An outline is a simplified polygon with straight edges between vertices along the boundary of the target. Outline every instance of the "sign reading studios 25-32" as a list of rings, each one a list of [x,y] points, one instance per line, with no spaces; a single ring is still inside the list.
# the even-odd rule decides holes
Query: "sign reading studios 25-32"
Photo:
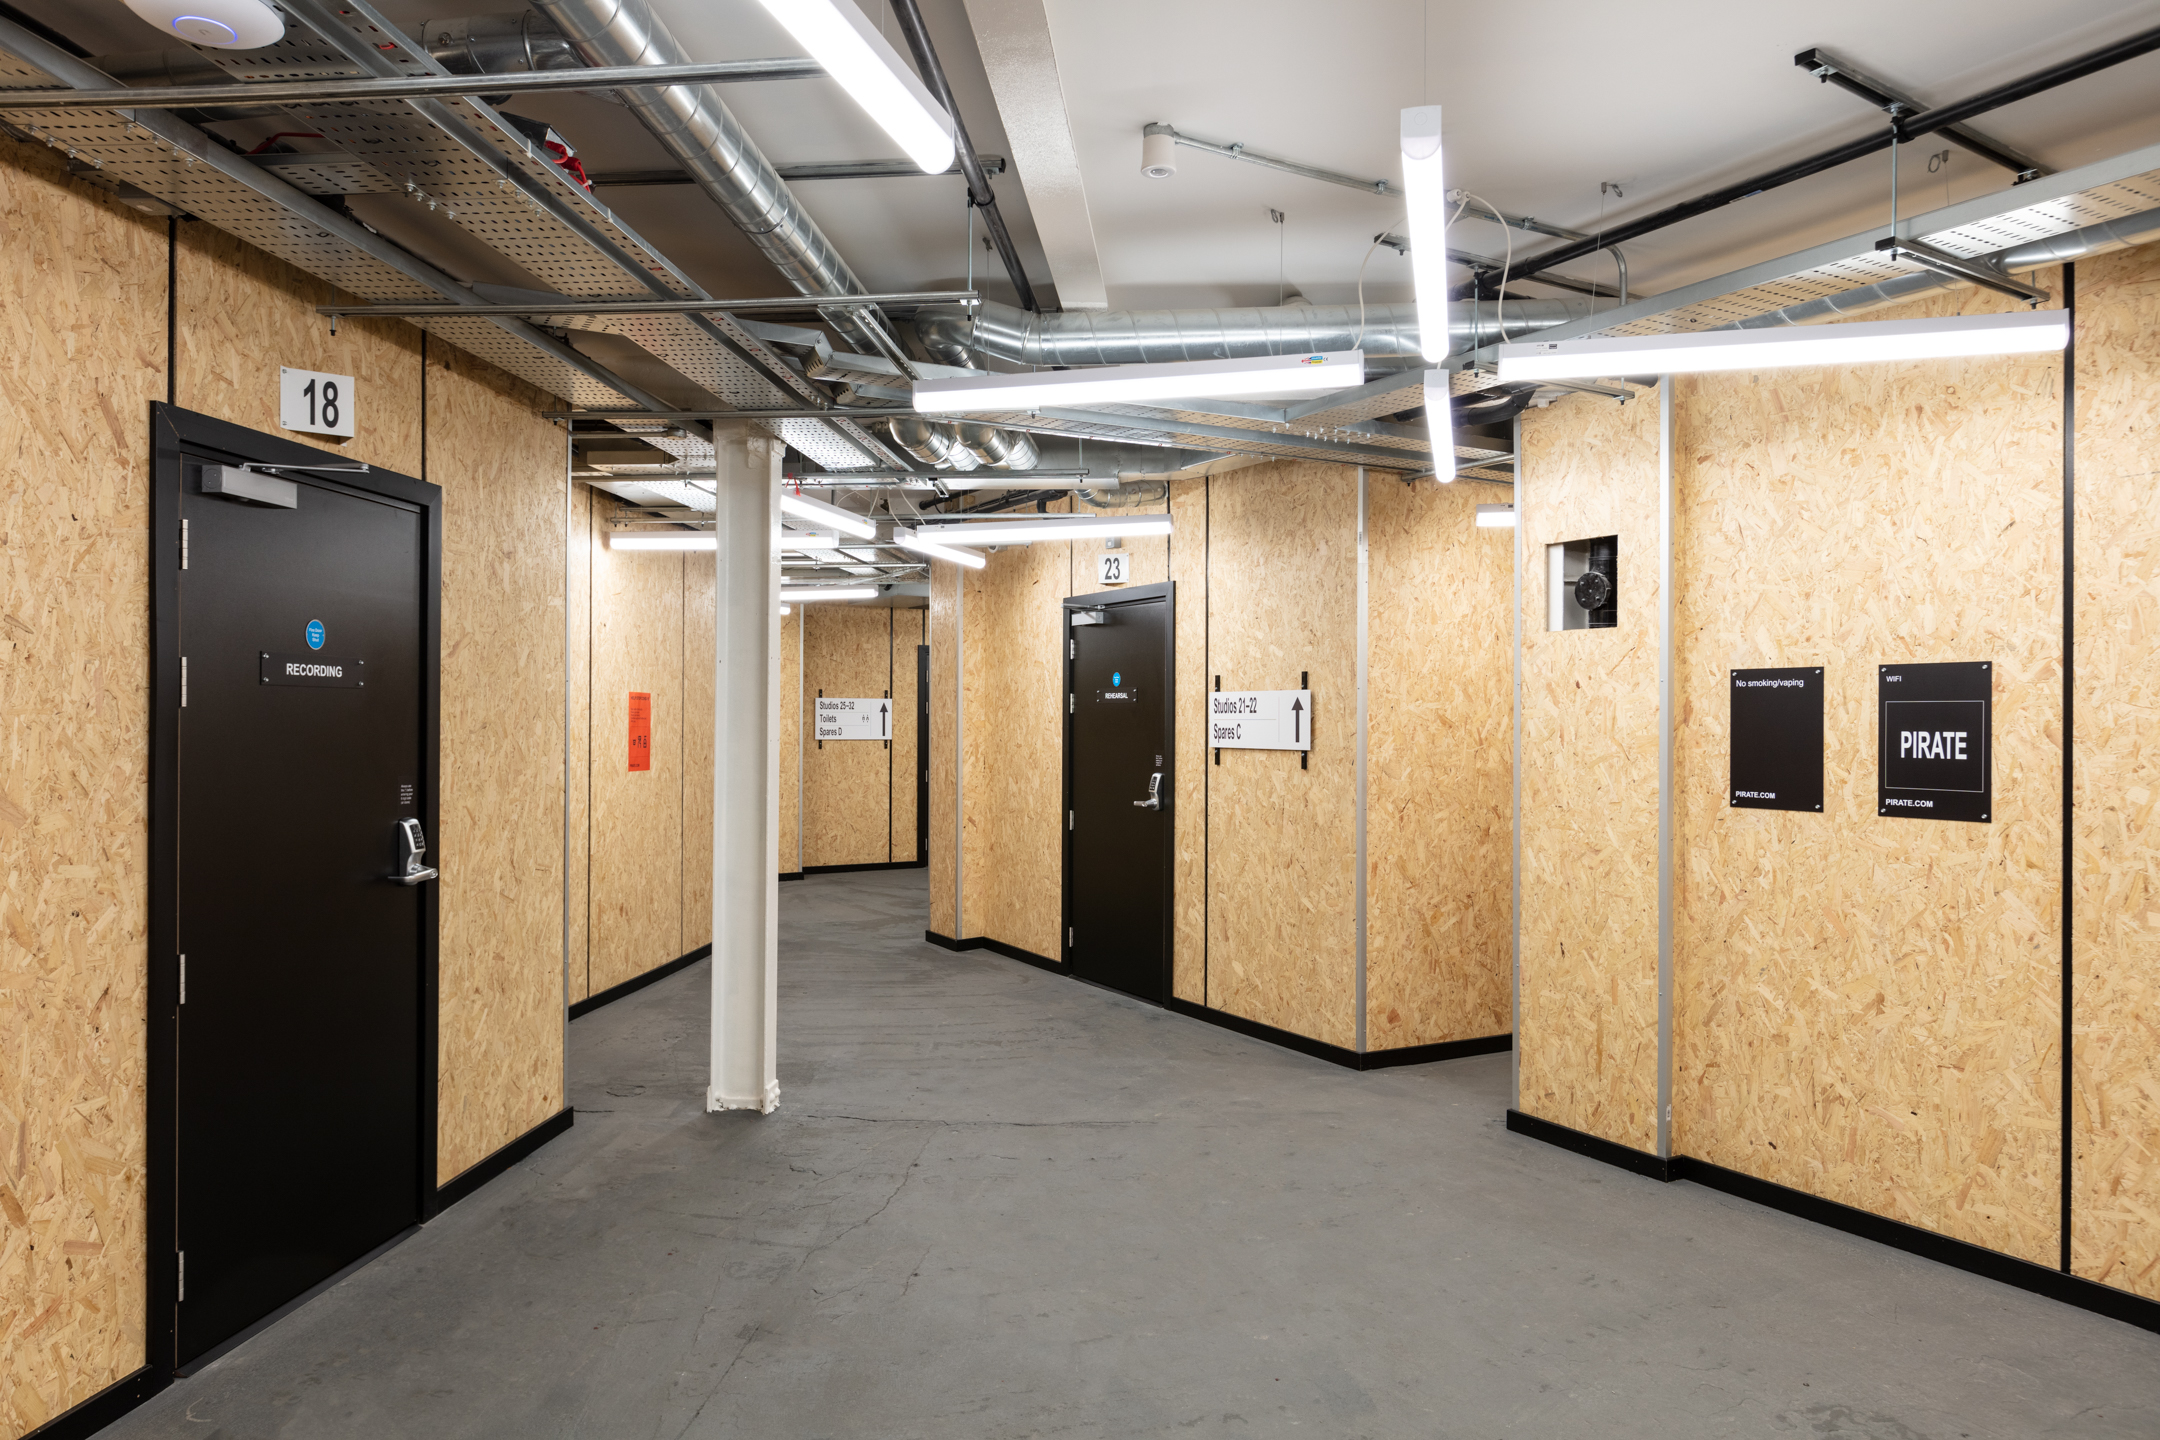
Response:
[[[1887,817],[1992,822],[1992,665],[1988,662],[1881,665],[1878,678],[1878,814]]]

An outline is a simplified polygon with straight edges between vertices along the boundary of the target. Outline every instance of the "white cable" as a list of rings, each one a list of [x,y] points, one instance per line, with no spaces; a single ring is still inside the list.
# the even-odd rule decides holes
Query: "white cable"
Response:
[[[1506,248],[1504,255],[1503,274],[1499,290],[1496,294],[1496,322],[1501,343],[1507,342],[1504,318],[1504,291],[1510,275],[1512,260],[1512,231],[1497,209],[1481,197],[1466,191],[1458,192],[1466,196],[1465,209],[1468,201],[1474,201],[1491,213],[1502,230]]]

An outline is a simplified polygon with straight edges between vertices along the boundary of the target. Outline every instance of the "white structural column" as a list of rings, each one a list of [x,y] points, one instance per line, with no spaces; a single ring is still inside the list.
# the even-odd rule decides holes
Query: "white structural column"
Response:
[[[777,553],[781,446],[761,435],[715,426],[717,570],[716,578],[713,899],[709,1110],[753,1109],[767,1114],[776,1107],[778,746],[779,568]]]

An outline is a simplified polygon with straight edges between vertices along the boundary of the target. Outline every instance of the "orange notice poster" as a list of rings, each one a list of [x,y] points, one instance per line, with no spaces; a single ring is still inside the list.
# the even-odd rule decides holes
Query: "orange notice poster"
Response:
[[[651,767],[652,739],[652,696],[645,692],[630,692],[628,699],[628,769],[633,772],[649,771]]]

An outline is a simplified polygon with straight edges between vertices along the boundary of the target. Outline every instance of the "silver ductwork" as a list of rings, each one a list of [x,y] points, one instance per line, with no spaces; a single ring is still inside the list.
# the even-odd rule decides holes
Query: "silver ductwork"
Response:
[[[1039,464],[1039,452],[1033,438],[1025,432],[1004,430],[978,423],[962,423],[957,427],[960,442],[986,466],[1016,471],[1033,470]]]
[[[915,318],[916,335],[937,361],[969,366],[980,356],[1035,366],[1087,366],[1184,361],[1360,349],[1372,357],[1421,355],[1415,305],[1331,306],[1262,307],[1233,309],[1079,312],[1036,314],[986,301],[975,307],[924,307]],[[1585,318],[1595,312],[1592,299],[1509,300],[1498,310],[1489,302],[1458,302],[1450,306],[1451,351],[1463,351],[1504,338],[1516,338]]]
[[[895,444],[928,467],[961,471],[973,470],[981,463],[977,455],[963,443],[954,425],[909,417],[893,419],[887,423],[887,430]]]
[[[817,297],[867,293],[864,286],[799,202],[711,85],[677,85],[621,91],[624,103],[800,294]],[[692,64],[692,59],[643,0],[533,0],[535,8],[554,24],[583,63],[598,66]],[[897,344],[876,319],[857,315],[832,320],[853,341],[887,352]]]
[[[2016,272],[2053,264],[2065,263],[2095,254],[2160,240],[2160,209],[2153,209],[2079,228],[2065,234],[2016,246],[1987,258],[2007,272]]]
[[[558,27],[533,10],[483,15],[447,20],[432,19],[423,22],[413,30],[432,57],[452,73],[462,75],[536,72],[582,68],[586,65]]]

